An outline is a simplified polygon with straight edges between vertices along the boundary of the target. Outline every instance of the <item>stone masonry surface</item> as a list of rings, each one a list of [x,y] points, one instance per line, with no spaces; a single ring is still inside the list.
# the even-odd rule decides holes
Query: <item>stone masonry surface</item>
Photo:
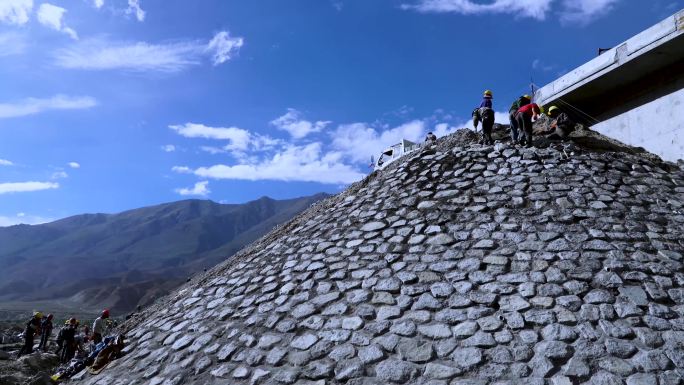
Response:
[[[98,376],[86,376],[80,381],[90,384],[236,384],[367,385],[376,384],[475,385],[540,384],[653,385],[683,384],[684,365],[684,172],[676,166],[613,152],[596,153],[573,145],[556,145],[542,150],[464,144],[453,147],[437,146],[423,148],[311,209],[179,290],[129,323],[127,355],[114,362]]]

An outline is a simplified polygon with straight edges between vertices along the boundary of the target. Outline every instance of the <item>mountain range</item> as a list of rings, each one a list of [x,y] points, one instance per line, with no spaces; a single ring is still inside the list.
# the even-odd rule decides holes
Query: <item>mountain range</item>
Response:
[[[13,309],[19,303],[39,303],[43,306],[57,305],[61,308],[77,308],[82,311],[93,310],[106,306],[119,313],[149,304],[188,279],[192,275],[216,264],[276,227],[328,195],[318,194],[313,196],[287,200],[275,200],[265,197],[243,204],[221,204],[206,200],[187,200],[136,209],[116,214],[92,214],[78,215],[42,225],[22,225],[0,228],[0,309]]]

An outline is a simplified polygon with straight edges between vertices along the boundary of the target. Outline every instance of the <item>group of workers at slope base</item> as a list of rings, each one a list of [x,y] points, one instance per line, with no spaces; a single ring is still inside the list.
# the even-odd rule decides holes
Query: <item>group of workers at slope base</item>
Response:
[[[528,95],[523,95],[514,101],[509,110],[511,137],[512,143],[520,145],[524,145],[531,148],[533,144],[533,124],[542,113],[544,113],[544,109],[537,104],[532,102],[532,97]],[[493,108],[493,94],[491,90],[485,90],[480,106],[476,108],[472,112],[474,127],[477,129],[479,123],[482,122],[483,143],[491,145],[495,143],[492,137],[492,132],[495,121],[495,114]],[[556,106],[551,106],[545,114],[552,120],[548,127],[537,134],[542,135],[551,140],[565,140],[573,129],[574,131],[575,124],[567,113],[563,112]]]
[[[109,310],[105,309],[93,323],[92,330],[86,325],[80,328],[80,322],[75,318],[71,318],[67,320],[59,331],[56,340],[58,348],[55,352],[60,358],[60,362],[65,363],[72,359],[77,351],[84,352],[89,341],[92,341],[91,350],[103,340],[103,336],[110,325],[109,316],[110,318]],[[19,352],[19,356],[33,353],[34,348],[35,337],[40,336],[40,342],[37,349],[44,352],[49,351],[50,338],[53,330],[53,314],[48,314],[45,318],[41,312],[36,311],[26,324],[23,335],[24,339],[24,344],[22,348]]]

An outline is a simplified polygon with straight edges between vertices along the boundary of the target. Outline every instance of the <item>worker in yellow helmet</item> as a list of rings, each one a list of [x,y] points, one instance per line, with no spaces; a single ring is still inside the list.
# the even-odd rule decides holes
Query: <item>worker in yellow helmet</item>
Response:
[[[491,135],[494,123],[494,113],[492,100],[493,94],[491,90],[485,90],[483,94],[483,99],[480,104],[472,113],[474,127],[476,132],[479,122],[482,122],[483,134],[482,144],[494,145],[494,142]]]
[[[540,132],[540,135],[546,135],[549,140],[565,140],[575,128],[575,122],[564,112],[558,107],[554,105],[549,108],[546,114],[551,120],[551,122],[546,130]]]
[[[40,333],[41,320],[43,316],[41,312],[35,311],[32,316],[26,324],[24,332],[24,345],[20,351],[18,355],[29,354],[33,353],[34,337]]]

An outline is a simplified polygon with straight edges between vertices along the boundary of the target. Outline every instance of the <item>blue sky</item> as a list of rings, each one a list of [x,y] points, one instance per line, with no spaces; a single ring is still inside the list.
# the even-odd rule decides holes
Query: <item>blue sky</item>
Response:
[[[400,138],[421,139],[430,129],[442,135],[465,125],[484,88],[493,90],[495,110],[505,112],[513,99],[529,90],[530,79],[541,86],[594,57],[598,47],[610,48],[684,7],[683,1],[591,0],[259,0],[248,1],[210,0],[185,1],[149,0],[0,0],[0,226],[18,223],[35,223],[86,212],[113,212],[180,199],[199,198],[231,203],[245,202],[265,195],[281,199],[323,192],[335,193],[368,173],[368,158]]]

